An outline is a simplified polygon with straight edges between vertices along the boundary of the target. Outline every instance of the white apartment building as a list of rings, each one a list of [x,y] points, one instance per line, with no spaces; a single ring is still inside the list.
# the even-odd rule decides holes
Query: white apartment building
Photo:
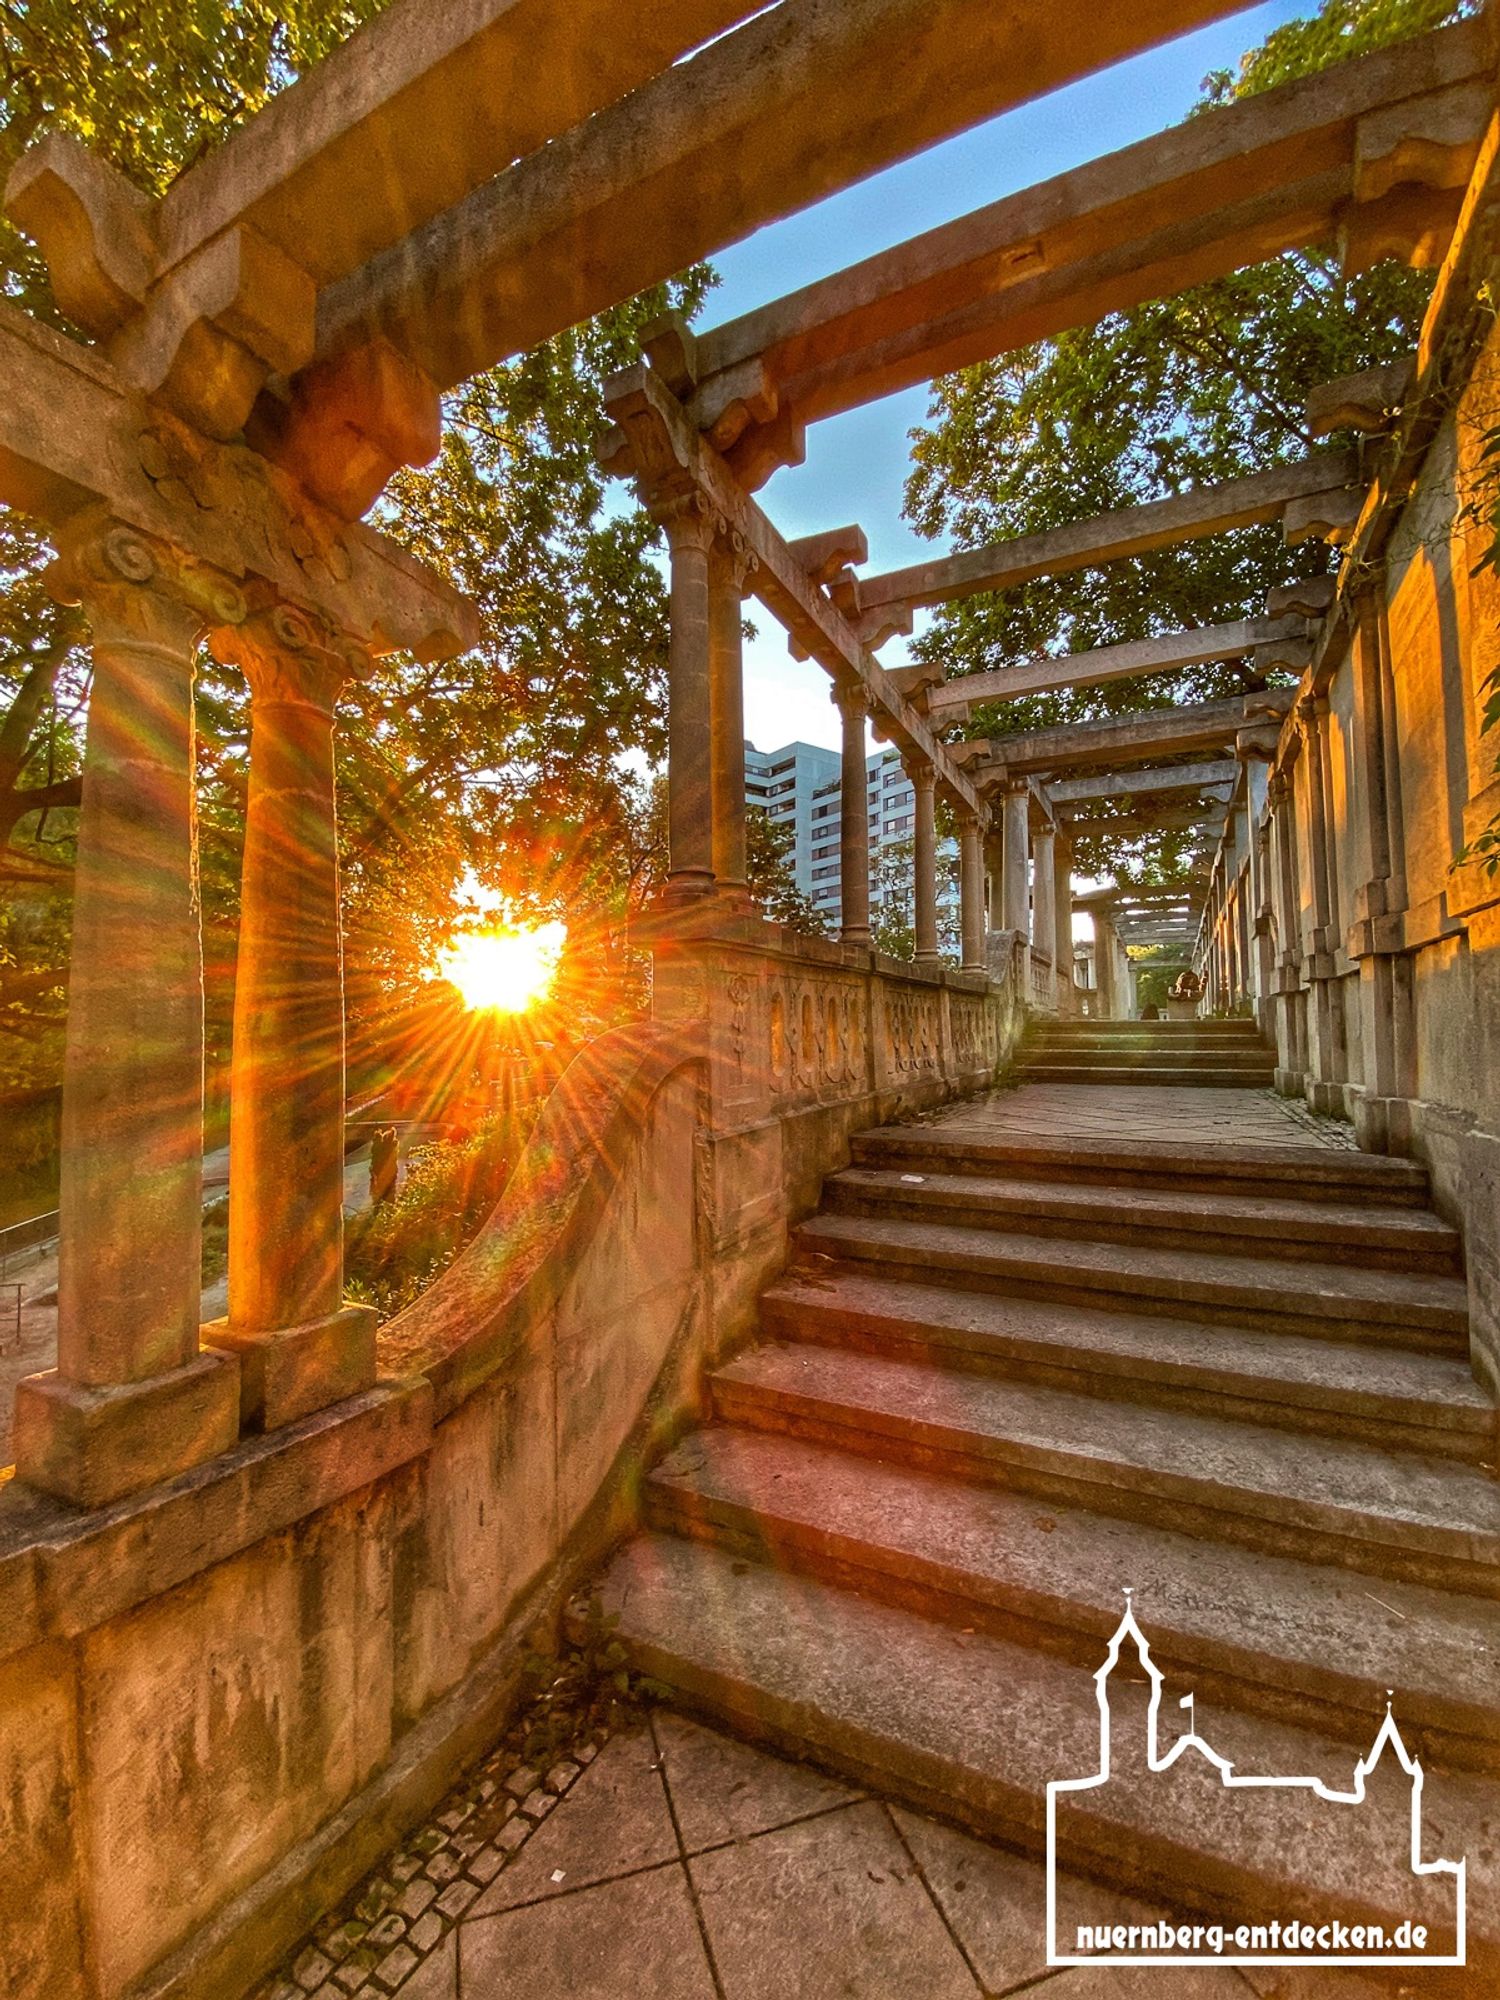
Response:
[[[793,829],[793,861],[796,886],[836,925],[841,913],[839,849],[841,798],[841,761],[839,752],[797,741],[768,752],[746,743],[746,800]],[[885,749],[867,760],[867,798],[870,836],[872,916],[881,908],[889,878],[891,893],[910,900],[910,848],[914,824],[914,793],[895,749]],[[955,842],[939,841],[939,920],[945,929],[957,910],[956,891],[949,886],[947,862],[956,857]],[[882,858],[898,848],[902,864],[882,868]]]

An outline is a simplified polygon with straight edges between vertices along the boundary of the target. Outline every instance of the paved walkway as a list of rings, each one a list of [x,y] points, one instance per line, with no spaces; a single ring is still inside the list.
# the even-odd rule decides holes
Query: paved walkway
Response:
[[[1352,1129],[1339,1121],[1322,1117],[1270,1090],[1194,1086],[1028,1083],[949,1106],[923,1121],[982,1137],[1023,1138],[1080,1135],[1116,1142],[1167,1141],[1187,1147],[1211,1141],[1250,1144],[1308,1144],[1344,1150],[1357,1149]]]
[[[753,1749],[663,1708],[635,1731],[577,1751],[544,1774],[486,1767],[256,1995],[263,2000],[653,2000],[967,2000],[1037,1991],[1057,2000],[1370,2000],[1384,1992],[1355,1973],[1246,1968],[1048,1970],[1042,1865],[856,1791],[824,1773]],[[1059,1918],[1068,1924],[1149,1922],[1149,1909],[1067,1876],[1059,1884]]]

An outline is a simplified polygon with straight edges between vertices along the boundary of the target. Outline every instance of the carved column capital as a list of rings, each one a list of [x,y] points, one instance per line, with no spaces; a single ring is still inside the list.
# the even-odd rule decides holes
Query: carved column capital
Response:
[[[147,646],[158,645],[180,655],[210,629],[241,623],[249,612],[246,596],[232,577],[166,542],[107,514],[92,512],[71,522],[58,538],[58,556],[46,574],[47,589],[58,603],[81,605],[98,635],[102,620],[118,628],[113,636]]]
[[[936,771],[927,759],[919,755],[903,755],[900,761],[905,775],[918,793],[935,791],[936,781]]]
[[[724,559],[736,593],[742,598],[745,594],[750,580],[760,567],[760,560],[749,547],[745,536],[738,530],[721,523],[718,535],[718,549]]]
[[[707,555],[717,538],[724,534],[727,525],[703,493],[697,490],[675,496],[653,507],[652,516],[664,530],[673,555],[689,549]]]
[[[840,675],[835,678],[830,689],[830,698],[846,720],[867,718],[871,712],[871,704],[868,691],[863,683],[848,676]]]
[[[357,641],[303,610],[280,603],[260,609],[236,626],[217,628],[209,640],[216,659],[244,670],[256,703],[307,707],[330,717],[342,686],[367,672],[369,657]]]

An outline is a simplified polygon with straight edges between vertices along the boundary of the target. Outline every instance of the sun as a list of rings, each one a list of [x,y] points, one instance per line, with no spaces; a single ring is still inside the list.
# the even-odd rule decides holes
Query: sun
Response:
[[[561,922],[552,922],[530,929],[500,927],[459,934],[437,953],[436,975],[454,985],[469,1010],[521,1014],[550,994],[567,931]]]

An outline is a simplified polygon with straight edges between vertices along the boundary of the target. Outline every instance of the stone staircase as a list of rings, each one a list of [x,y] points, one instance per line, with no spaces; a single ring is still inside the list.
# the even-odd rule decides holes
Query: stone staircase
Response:
[[[1244,1772],[1319,1775],[1346,1790],[1393,1689],[1406,1743],[1441,1775],[1427,1781],[1425,1854],[1467,1857],[1470,1966],[1494,1965],[1500,1928],[1500,1492],[1491,1475],[1496,1413],[1470,1376],[1458,1240],[1427,1207],[1425,1173],[1411,1162],[1301,1145],[1120,1145],[1074,1137],[981,1139],[935,1125],[865,1133],[798,1236],[794,1264],[763,1296],[760,1342],[713,1372],[711,1420],[682,1440],[648,1479],[645,1530],[617,1554],[603,1585],[633,1659],[692,1708],[1011,1845],[1041,1848],[1047,1781],[1097,1769],[1100,1725],[1094,1680],[1128,1588],[1167,1686],[1163,1730],[1187,1728],[1177,1697],[1194,1692],[1196,1730]],[[1348,1807],[1311,1812],[1305,1792],[1258,1792],[1255,1811],[1230,1811],[1208,1765],[1164,1807],[1159,1784],[1126,1780],[1059,1801],[1059,1849],[1071,1867],[1136,1893],[1211,1914],[1447,1919],[1452,1883],[1413,1875]]]
[[[1029,1027],[1018,1064],[1021,1077],[1030,1082],[1265,1087],[1272,1082],[1276,1054],[1261,1038],[1255,1023],[1249,1020],[1141,1021],[1038,1018]]]

